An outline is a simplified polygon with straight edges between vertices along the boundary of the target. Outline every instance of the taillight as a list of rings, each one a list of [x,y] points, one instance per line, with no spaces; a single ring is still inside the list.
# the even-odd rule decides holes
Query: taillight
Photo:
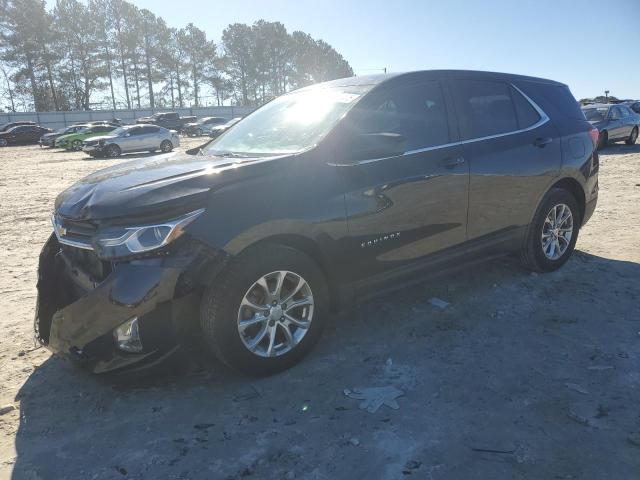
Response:
[[[599,131],[596,127],[591,126],[588,133],[593,143],[594,147],[597,147],[599,140]]]

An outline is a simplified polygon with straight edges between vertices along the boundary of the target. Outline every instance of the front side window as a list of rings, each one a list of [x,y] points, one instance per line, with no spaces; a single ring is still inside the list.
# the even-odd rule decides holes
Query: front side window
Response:
[[[211,143],[204,153],[212,155],[228,154],[249,155],[270,155],[299,153],[315,146],[332,128],[371,86],[360,86],[328,87],[323,86],[307,88],[278,97],[252,113]]]
[[[409,151],[441,145],[449,143],[450,139],[447,112],[443,93],[438,80],[424,83],[387,89],[363,101],[364,105],[358,106],[354,114],[353,124],[360,133],[396,133],[402,135],[406,141],[406,150]]]
[[[480,138],[507,133],[519,130],[518,120],[514,104],[511,97],[510,86],[503,82],[479,80],[456,80],[451,83],[460,124],[462,139],[469,139]]]

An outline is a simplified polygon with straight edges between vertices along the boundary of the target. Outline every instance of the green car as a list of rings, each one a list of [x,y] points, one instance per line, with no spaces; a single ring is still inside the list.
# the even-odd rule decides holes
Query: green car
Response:
[[[108,125],[94,125],[83,128],[76,132],[58,137],[55,142],[55,146],[61,148],[65,148],[68,150],[81,150],[83,140],[95,136],[101,135],[112,131],[119,127]]]

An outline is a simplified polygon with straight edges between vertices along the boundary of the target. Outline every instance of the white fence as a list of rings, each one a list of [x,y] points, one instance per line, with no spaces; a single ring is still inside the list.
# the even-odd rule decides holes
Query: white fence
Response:
[[[56,129],[77,123],[101,120],[121,119],[123,123],[128,124],[135,123],[135,119],[151,115],[155,113],[173,111],[177,112],[182,116],[221,116],[229,119],[239,116],[243,116],[252,112],[255,108],[249,107],[227,106],[167,109],[149,109],[80,111],[54,112],[0,113],[0,124],[18,121],[33,121],[45,127]]]

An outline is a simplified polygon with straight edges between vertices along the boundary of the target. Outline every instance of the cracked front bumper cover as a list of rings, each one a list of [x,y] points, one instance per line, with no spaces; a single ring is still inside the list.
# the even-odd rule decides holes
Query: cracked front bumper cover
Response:
[[[151,365],[177,350],[180,336],[197,312],[197,301],[195,287],[186,292],[181,276],[194,258],[150,258],[114,264],[103,279],[95,279],[95,269],[83,270],[82,266],[71,261],[53,234],[40,255],[38,278],[38,299],[35,322],[36,335],[39,341],[53,352],[78,360],[95,373],[127,369],[145,364]],[[140,332],[144,349],[142,353],[126,353],[117,349],[113,337],[113,329],[135,316],[139,318]],[[181,290],[180,294],[176,297],[177,290]]]

